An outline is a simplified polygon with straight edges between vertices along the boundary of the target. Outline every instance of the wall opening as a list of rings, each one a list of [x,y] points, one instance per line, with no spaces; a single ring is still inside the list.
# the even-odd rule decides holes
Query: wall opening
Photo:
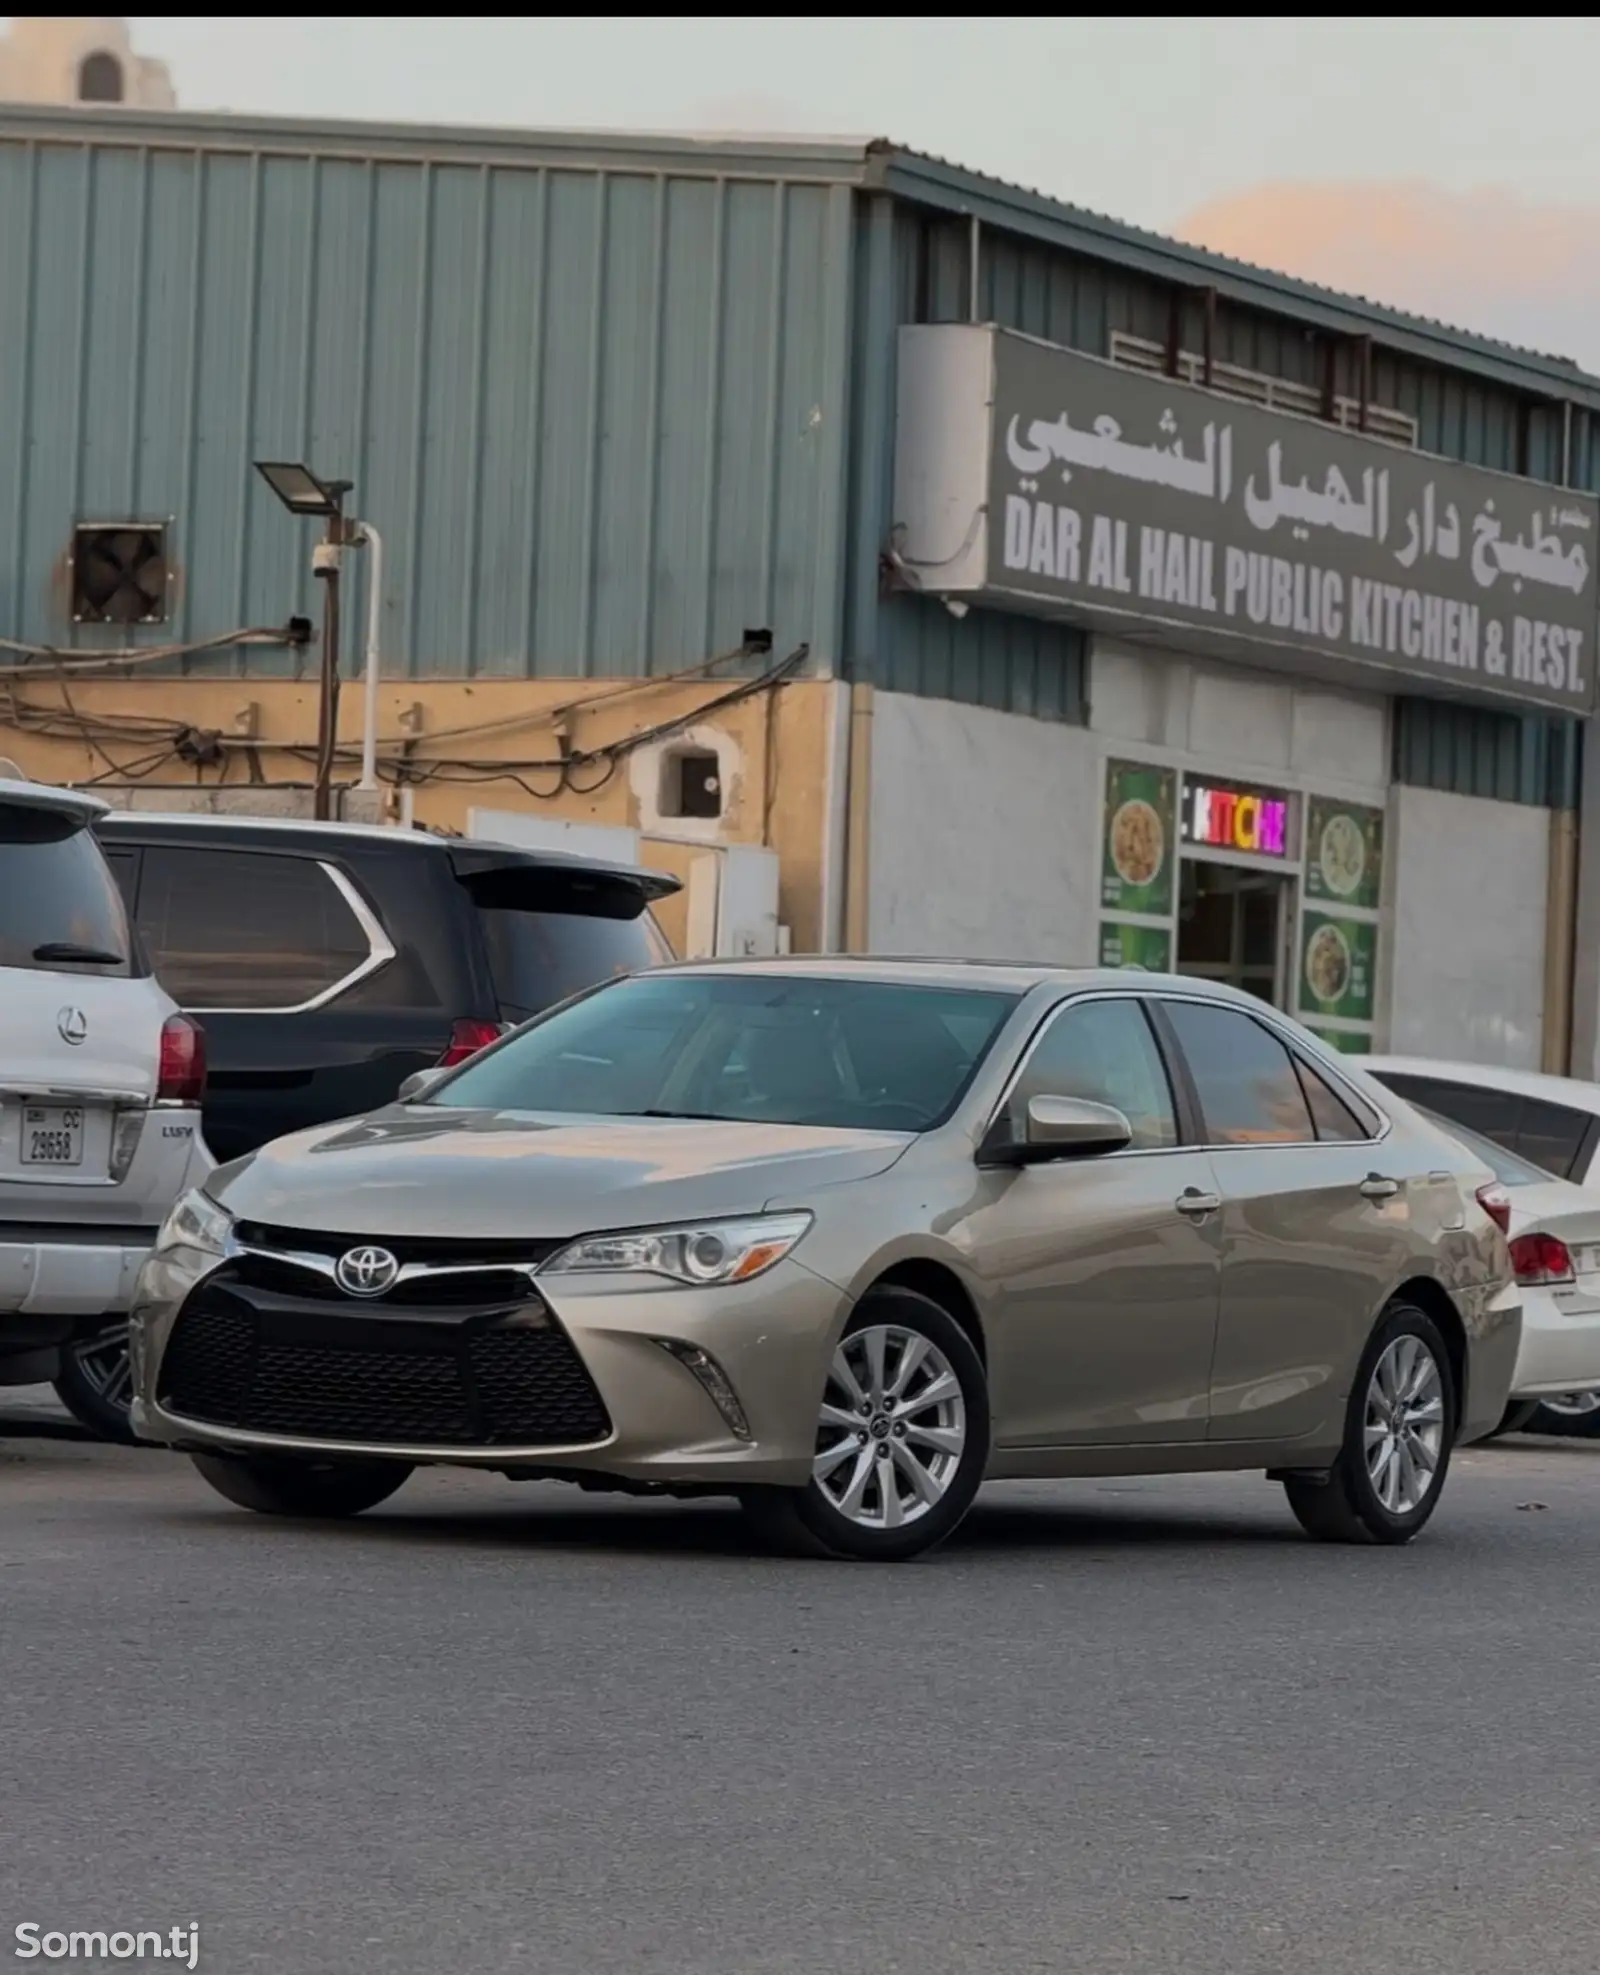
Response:
[[[90,53],[80,62],[78,74],[78,99],[83,102],[120,103],[125,100],[125,83],[123,65],[114,54],[103,50]]]
[[[723,813],[723,792],[719,757],[713,750],[695,746],[684,746],[667,750],[660,759],[660,782],[657,808],[663,818],[714,820]]]

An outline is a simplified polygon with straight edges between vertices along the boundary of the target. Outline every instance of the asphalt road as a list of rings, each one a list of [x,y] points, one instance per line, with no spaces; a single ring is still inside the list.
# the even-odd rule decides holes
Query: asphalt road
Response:
[[[79,1929],[198,1924],[202,1969],[340,1975],[524,1970],[543,1975],[1025,1975],[1247,1975],[1592,1973],[1600,1960],[1600,1824],[1594,1729],[1600,1706],[1600,1450],[1522,1441],[1461,1457],[1433,1529],[1408,1552],[1356,1552],[1309,1545],[1259,1477],[997,1488],[937,1559],[891,1571],[752,1559],[733,1513],[433,1474],[357,1524],[312,1530],[269,1524],[216,1502],[178,1456],[98,1447],[0,1393],[0,1967],[22,1922]]]

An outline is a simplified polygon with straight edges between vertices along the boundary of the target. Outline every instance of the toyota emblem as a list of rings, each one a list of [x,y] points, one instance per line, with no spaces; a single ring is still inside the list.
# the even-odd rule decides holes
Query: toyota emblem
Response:
[[[399,1274],[399,1262],[389,1250],[376,1246],[361,1246],[348,1251],[339,1258],[335,1268],[336,1283],[348,1294],[361,1297],[375,1297],[383,1294],[392,1287]]]
[[[65,1042],[73,1046],[81,1045],[86,1039],[88,1027],[86,1016],[81,1009],[69,1006],[59,1010],[57,1021],[58,1032]]]

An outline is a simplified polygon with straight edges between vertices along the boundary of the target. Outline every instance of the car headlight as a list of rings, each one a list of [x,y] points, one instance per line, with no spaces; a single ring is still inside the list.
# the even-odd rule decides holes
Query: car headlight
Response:
[[[654,1275],[692,1286],[715,1286],[746,1282],[766,1272],[795,1248],[813,1222],[809,1212],[763,1215],[739,1221],[714,1221],[662,1230],[597,1234],[576,1240],[543,1264],[542,1274],[616,1273]]]
[[[154,1244],[154,1254],[161,1255],[180,1248],[220,1257],[226,1252],[227,1240],[234,1218],[201,1190],[196,1188],[179,1200],[166,1219]]]

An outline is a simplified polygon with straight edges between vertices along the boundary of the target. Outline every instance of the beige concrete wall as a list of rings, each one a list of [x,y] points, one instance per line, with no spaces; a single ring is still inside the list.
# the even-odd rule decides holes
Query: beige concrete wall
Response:
[[[471,807],[497,808],[722,842],[765,845],[781,857],[780,915],[796,951],[819,951],[825,936],[834,843],[830,823],[837,727],[832,682],[800,681],[753,695],[729,707],[705,711],[734,681],[684,683],[571,680],[400,683],[380,691],[380,764],[388,781],[409,761],[417,822],[464,832]],[[137,788],[141,807],[206,789],[310,788],[319,714],[313,681],[62,679],[41,668],[37,677],[0,676],[0,752],[38,780]],[[715,825],[696,828],[654,816],[662,742],[608,755],[606,750],[668,722],[684,722],[678,737],[715,746],[722,760],[725,809]],[[341,694],[338,784],[358,780],[362,693],[348,683]],[[641,848],[645,862],[683,876],[699,844],[649,840]],[[670,937],[681,939],[681,898],[661,915]],[[559,766],[562,736],[575,761],[564,779]],[[199,766],[173,751],[186,748],[205,757]]]

